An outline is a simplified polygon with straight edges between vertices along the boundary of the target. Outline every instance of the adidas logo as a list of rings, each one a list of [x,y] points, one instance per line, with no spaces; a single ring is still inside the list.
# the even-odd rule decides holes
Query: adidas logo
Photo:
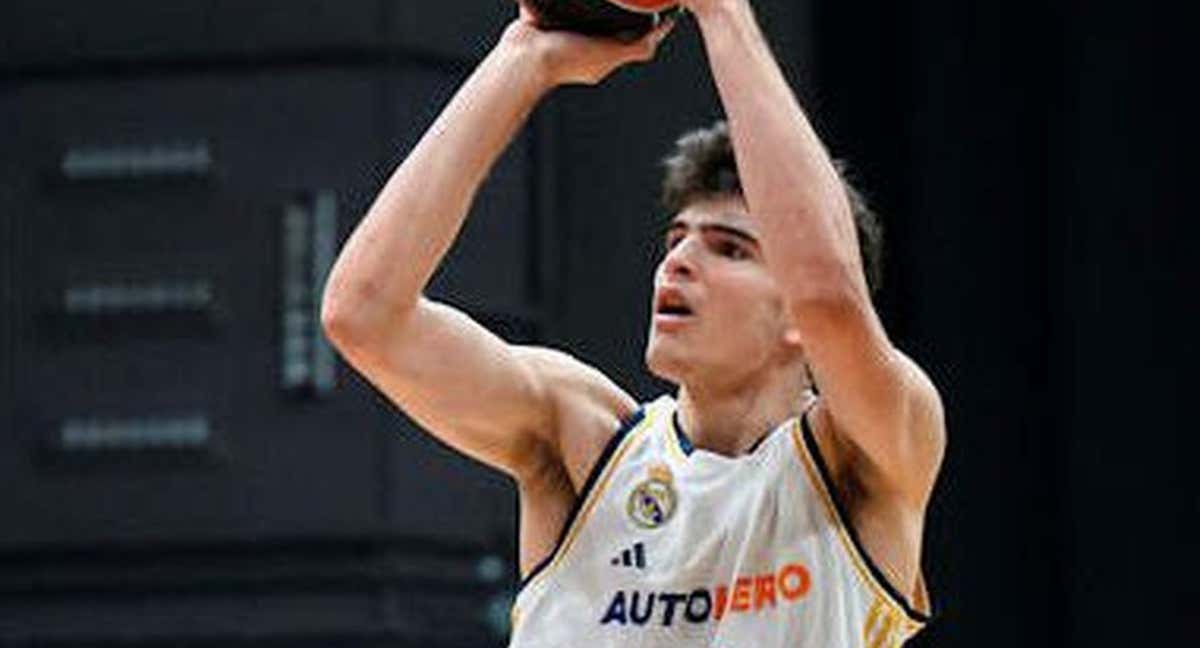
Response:
[[[630,548],[625,549],[617,556],[611,559],[610,564],[614,566],[627,567],[635,567],[643,570],[646,566],[644,543],[638,542]]]

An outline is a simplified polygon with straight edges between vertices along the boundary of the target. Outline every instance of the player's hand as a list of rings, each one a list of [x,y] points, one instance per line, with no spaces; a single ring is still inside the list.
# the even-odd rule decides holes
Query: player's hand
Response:
[[[637,40],[626,42],[613,38],[593,37],[565,31],[547,31],[538,28],[533,14],[522,4],[519,16],[506,29],[501,39],[502,43],[529,48],[535,53],[534,57],[546,81],[552,85],[582,84],[591,85],[597,84],[623,65],[652,60],[660,44],[673,28],[675,22],[668,20]]]

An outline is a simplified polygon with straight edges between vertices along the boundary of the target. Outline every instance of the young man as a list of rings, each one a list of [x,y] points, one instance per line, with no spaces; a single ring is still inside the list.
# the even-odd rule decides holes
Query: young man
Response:
[[[657,271],[647,359],[650,371],[679,385],[678,399],[665,396],[643,407],[603,375],[561,351],[506,344],[460,312],[422,297],[422,289],[452,242],[486,173],[542,96],[559,84],[596,83],[625,63],[650,59],[670,24],[631,44],[539,31],[523,10],[387,184],[344,248],[325,288],[323,326],[347,360],[403,410],[445,443],[514,477],[520,496],[520,567],[525,579],[515,605],[512,646],[888,646],[900,644],[923,626],[928,610],[919,564],[924,512],[943,453],[945,435],[939,395],[921,370],[891,345],[870,303],[849,193],[798,105],[760,33],[748,0],[685,0],[700,28],[730,125],[683,139],[668,171],[667,202],[677,210],[667,236],[667,251]]]

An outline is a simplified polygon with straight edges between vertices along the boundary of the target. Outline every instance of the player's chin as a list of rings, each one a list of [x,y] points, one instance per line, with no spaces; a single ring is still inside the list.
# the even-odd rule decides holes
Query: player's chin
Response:
[[[688,349],[670,336],[663,336],[651,330],[645,353],[645,360],[648,371],[656,377],[670,382],[679,383],[687,365],[686,353]]]

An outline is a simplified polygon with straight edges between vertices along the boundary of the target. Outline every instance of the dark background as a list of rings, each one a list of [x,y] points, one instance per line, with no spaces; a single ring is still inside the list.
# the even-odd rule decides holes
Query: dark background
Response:
[[[327,262],[387,177],[513,14],[507,1],[300,0],[50,1],[9,0],[0,6],[0,551],[0,645],[97,646],[366,645],[501,646],[514,578],[515,501],[509,483],[426,438],[330,354],[317,333],[312,308]],[[1185,195],[1196,169],[1181,142],[1193,111],[1182,102],[1194,80],[1182,19],[1152,4],[758,0],[759,18],[817,127],[886,219],[890,246],[880,310],[894,341],[927,368],[946,400],[951,445],[928,523],[925,561],[938,616],[915,646],[1114,646],[1188,643],[1200,609],[1194,569],[1200,504],[1192,460],[1198,446],[1186,415],[1195,353],[1195,217]],[[678,134],[721,115],[693,25],[684,24],[652,65],[623,71],[597,89],[563,88],[544,104],[493,174],[458,245],[431,288],[510,338],[568,348],[644,399],[662,389],[641,368],[651,273],[657,252],[657,161]],[[181,174],[162,153],[202,151],[203,161]],[[198,284],[204,297],[182,304],[167,298]],[[70,170],[81,157],[106,160],[88,174]]]

